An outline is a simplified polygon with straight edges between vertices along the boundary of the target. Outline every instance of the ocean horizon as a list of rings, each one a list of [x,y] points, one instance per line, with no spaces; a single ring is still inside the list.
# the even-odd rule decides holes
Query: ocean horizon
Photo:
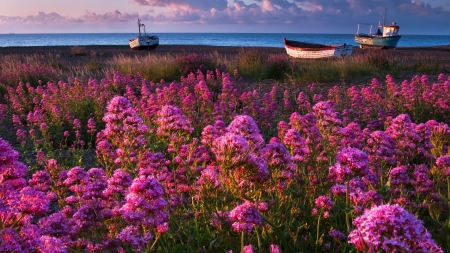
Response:
[[[358,46],[354,41],[354,34],[313,34],[291,33],[159,33],[155,34],[147,33],[150,35],[157,35],[160,40],[160,45],[194,45],[217,46],[232,46],[273,47],[284,48],[283,38],[314,43],[337,45],[344,44]],[[42,33],[32,34],[10,33],[8,34],[0,34],[0,47],[20,47],[43,46],[78,46],[101,45],[128,45],[128,40],[137,36],[137,33]],[[402,35],[397,47],[414,47],[435,46],[450,45],[450,35]]]

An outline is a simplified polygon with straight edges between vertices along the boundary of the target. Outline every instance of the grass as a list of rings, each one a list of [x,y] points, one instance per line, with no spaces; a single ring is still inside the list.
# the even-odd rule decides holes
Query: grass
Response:
[[[65,58],[59,53],[49,53],[26,55],[13,54],[0,56],[0,93],[2,89],[1,86],[15,85],[20,81],[36,84],[39,80],[43,82],[65,80],[70,77],[76,77],[85,82],[90,78],[101,78],[105,72],[118,71],[122,73],[132,74],[141,73],[142,77],[150,81],[157,82],[164,80],[169,81],[180,80],[180,76],[186,76],[191,72],[195,72],[199,69],[204,73],[208,70],[218,69],[232,73],[237,69],[240,76],[250,82],[254,81],[259,82],[270,79],[282,83],[289,83],[302,86],[308,83],[356,83],[373,78],[382,78],[388,73],[397,78],[414,74],[430,74],[449,73],[450,69],[449,65],[432,54],[408,52],[406,56],[394,54],[393,50],[369,50],[343,58],[311,59],[300,59],[290,58],[285,54],[269,54],[253,49],[246,50],[242,49],[239,53],[232,55],[219,54],[217,51],[206,54],[199,54],[187,52],[175,54],[162,54],[128,55],[124,54],[110,55],[101,52],[93,51],[89,52],[86,48],[74,46],[70,48],[69,58]]]

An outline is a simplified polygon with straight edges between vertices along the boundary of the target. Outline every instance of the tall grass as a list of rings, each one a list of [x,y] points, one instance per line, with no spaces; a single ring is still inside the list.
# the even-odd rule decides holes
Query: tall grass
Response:
[[[174,80],[179,78],[177,70],[173,67],[173,63],[175,60],[175,56],[168,54],[164,56],[147,55],[143,57],[139,56],[130,57],[122,54],[113,57],[107,61],[110,67],[120,72],[125,73],[135,74],[139,71],[145,79],[152,81],[158,81],[162,79],[167,80]]]
[[[213,70],[217,69],[231,73],[238,69],[238,74],[249,81],[260,81],[270,79],[281,82],[287,82],[299,84],[316,83],[348,83],[374,77],[381,78],[388,73],[397,78],[403,73],[437,74],[449,72],[448,66],[441,63],[433,56],[425,54],[412,53],[405,57],[393,56],[392,51],[372,50],[342,58],[314,59],[300,59],[290,58],[285,54],[269,54],[256,50],[242,50],[236,54],[221,54],[214,52],[202,55],[188,52],[176,54],[150,55],[132,55],[120,54],[107,57],[101,53],[95,52],[80,54],[81,49],[73,48],[68,60],[59,53],[52,53],[25,55],[8,55],[0,56],[0,94],[5,86],[17,84],[21,81],[25,83],[29,82],[34,86],[40,81],[44,82],[64,80],[70,77],[75,77],[86,82],[90,78],[101,78],[107,72],[117,71],[127,74],[133,74],[141,73],[142,77],[153,82],[180,80],[180,76],[187,76],[190,72],[195,73],[200,69],[204,74],[208,70]]]

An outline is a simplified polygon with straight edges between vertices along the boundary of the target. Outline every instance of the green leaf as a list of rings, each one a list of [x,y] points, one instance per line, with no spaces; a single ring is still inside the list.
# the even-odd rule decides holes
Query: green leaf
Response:
[[[214,248],[216,244],[220,244],[222,241],[220,237],[217,238],[212,241],[211,242],[209,246],[209,248],[210,250]]]
[[[443,227],[442,231],[443,230],[447,235],[450,235],[450,219],[447,219],[444,224]]]
[[[384,196],[386,195],[389,189],[389,187],[390,186],[386,185],[382,187],[377,190],[377,194],[378,193]]]

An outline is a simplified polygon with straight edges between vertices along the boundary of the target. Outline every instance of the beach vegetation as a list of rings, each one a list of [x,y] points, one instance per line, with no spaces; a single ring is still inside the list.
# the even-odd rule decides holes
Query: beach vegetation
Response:
[[[52,59],[30,57],[26,63],[17,55],[1,65],[0,136],[0,251],[11,252],[350,252],[446,252],[450,250],[450,151],[450,77],[448,73],[432,74],[415,73],[402,81],[385,72],[399,70],[396,60],[385,54],[309,61],[251,51],[233,57],[196,54],[134,57],[119,55],[102,62],[102,57],[84,57],[80,66],[57,68],[51,66]],[[256,86],[266,79],[279,80],[271,86]],[[358,82],[358,77],[376,75],[367,82]],[[88,68],[86,62],[100,62],[99,68]],[[333,85],[324,85],[316,80],[324,80]]]
[[[71,49],[71,54],[74,56],[86,56],[87,54],[86,48],[81,46],[72,46]]]
[[[99,60],[95,59],[93,59],[89,61],[86,65],[86,69],[91,70],[101,70],[102,68],[102,64]]]

